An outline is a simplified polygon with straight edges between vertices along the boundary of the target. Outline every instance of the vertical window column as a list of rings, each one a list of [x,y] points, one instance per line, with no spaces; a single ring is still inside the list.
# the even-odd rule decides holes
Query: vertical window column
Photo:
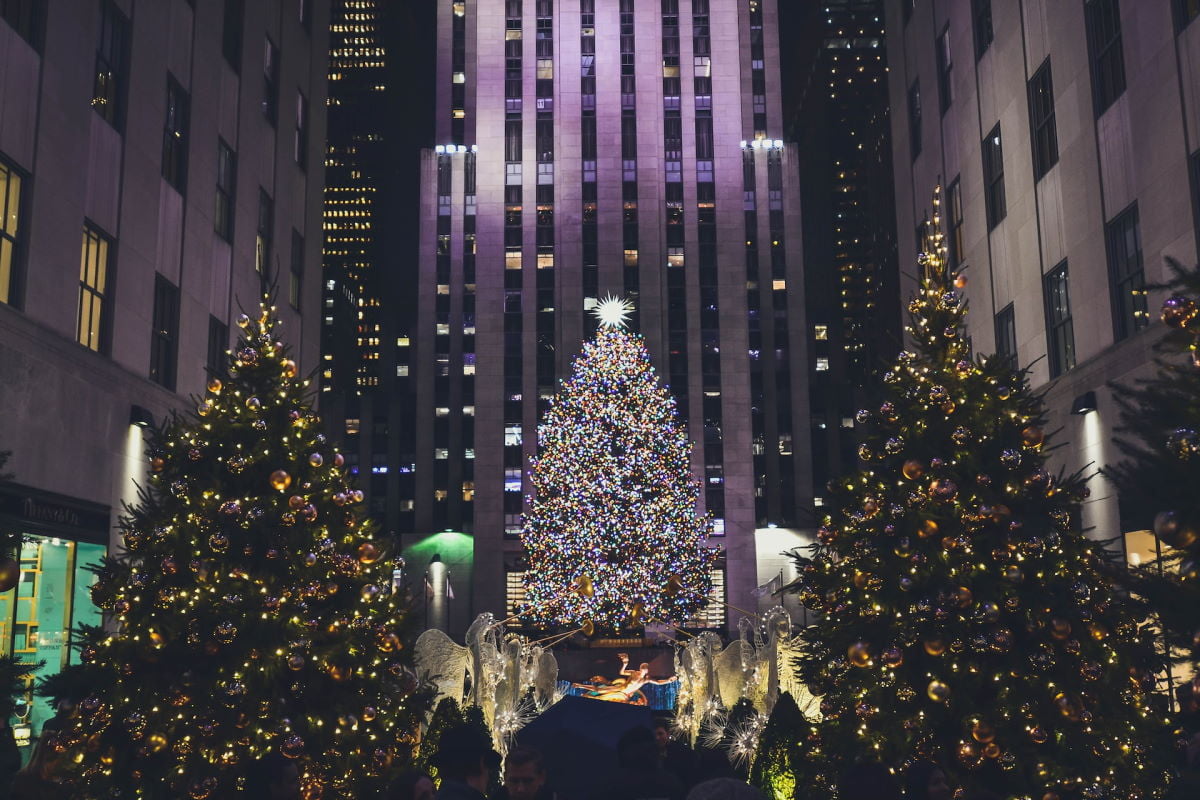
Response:
[[[688,346],[685,235],[682,170],[683,126],[681,107],[681,75],[678,0],[662,0],[662,25],[665,189],[667,308],[669,384],[677,400],[677,409],[685,423],[688,419]]]
[[[783,204],[783,151],[777,148],[768,151],[768,188],[771,288],[774,399],[776,410],[777,441],[771,444],[777,449],[779,468],[780,513],[788,519],[796,519],[795,475],[790,364],[786,240]]]
[[[584,297],[596,300],[599,296],[599,260],[597,210],[597,150],[595,0],[580,0],[581,109],[582,211],[582,279]],[[595,333],[598,322],[592,315],[585,315],[585,337]]]
[[[505,476],[503,491],[504,536],[516,538],[522,532],[523,410],[523,252],[523,121],[523,31],[522,0],[506,0],[506,108],[505,135],[506,139],[505,216],[504,232],[505,258],[503,325],[504,348],[503,363],[504,464]]]
[[[750,360],[751,392],[752,454],[755,479],[755,520],[765,521],[767,514],[767,436],[765,420],[764,349],[769,357],[770,349],[764,339],[758,243],[757,180],[756,149],[746,147],[743,151],[743,180],[744,200],[746,295],[748,319],[748,356]]]
[[[625,295],[635,300],[635,309],[629,322],[631,329],[638,330],[640,326],[640,310],[636,301],[640,288],[637,165],[636,79],[635,60],[635,24],[633,0],[619,0],[621,77],[621,124],[623,227],[623,279]]]
[[[552,0],[537,0],[536,37],[537,78],[536,140],[537,166],[536,205],[536,245],[537,261],[535,273],[536,386],[539,415],[544,413],[555,390],[557,348],[555,338],[556,319],[555,314],[555,145],[554,94],[554,25]]]
[[[704,52],[704,56],[695,55],[695,124],[697,185],[698,274],[700,294],[700,313],[702,412],[704,430],[705,494],[706,508],[714,518],[714,533],[723,534],[725,509],[719,305],[719,276],[717,250],[716,203],[713,163],[715,155],[711,98],[710,48],[707,0],[693,2],[693,23],[696,52]],[[752,17],[757,2],[752,0]]]
[[[466,3],[462,0],[453,0],[451,26],[452,30],[451,59],[451,133],[452,143],[459,144],[465,143],[466,112]]]

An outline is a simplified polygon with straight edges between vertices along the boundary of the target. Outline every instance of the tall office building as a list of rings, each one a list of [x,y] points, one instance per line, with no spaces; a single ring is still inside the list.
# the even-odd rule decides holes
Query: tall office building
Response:
[[[0,593],[0,654],[44,662],[37,674],[52,675],[78,656],[66,647],[71,626],[101,622],[86,590],[93,578],[85,568],[118,542],[112,534],[123,503],[136,501],[135,481],[145,483],[144,426],[192,403],[210,376],[223,374],[240,309],[256,310],[264,285],[276,285],[281,331],[303,371],[317,367],[321,184],[328,1],[211,2],[110,0],[71,4],[17,0],[0,4],[0,207],[0,450],[12,451],[0,488],[0,529],[22,534],[20,588]],[[23,707],[11,722],[24,745],[53,711],[39,700]]]
[[[856,410],[872,406],[879,377],[901,347],[894,195],[883,0],[826,0],[820,3],[797,4],[807,61],[792,131],[801,158],[806,295],[813,369],[810,389],[814,491],[819,503],[828,481],[857,469]]]
[[[977,351],[1010,356],[1032,369],[1032,383],[1045,391],[1052,429],[1066,445],[1055,456],[1067,470],[1096,468],[1120,458],[1111,437],[1118,416],[1107,387],[1109,380],[1130,380],[1150,367],[1153,343],[1164,330],[1157,313],[1163,294],[1144,288],[1167,279],[1164,256],[1194,264],[1197,257],[1200,159],[1200,27],[1196,3],[1105,0],[994,2],[987,0],[891,0],[887,3],[898,225],[902,258],[913,256],[935,182],[945,184],[943,215],[952,261],[969,277],[970,333]],[[1096,537],[1115,537],[1138,526],[1121,521],[1119,500],[1103,477],[1094,477],[1080,516]],[[1125,538],[1129,554],[1141,558],[1153,542],[1143,535]]]
[[[411,379],[416,381],[416,446],[412,478],[416,537],[444,531],[429,548],[450,563],[461,616],[473,610],[500,611],[517,601],[523,554],[519,539],[539,416],[596,323],[587,312],[596,299],[611,294],[630,297],[638,307],[631,324],[645,336],[657,369],[675,396],[695,444],[693,465],[725,557],[715,583],[731,604],[747,609],[755,603],[757,540],[770,541],[766,527],[793,525],[812,494],[808,448],[807,374],[797,161],[783,138],[776,0],[441,0],[437,18],[436,121],[438,146],[423,155],[418,325],[414,336]],[[725,624],[724,608],[715,604],[705,625]]]

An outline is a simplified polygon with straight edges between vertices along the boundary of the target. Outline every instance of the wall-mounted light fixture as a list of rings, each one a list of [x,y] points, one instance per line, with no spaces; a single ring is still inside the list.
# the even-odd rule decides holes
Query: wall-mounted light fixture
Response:
[[[129,423],[131,425],[143,428],[152,427],[154,423],[154,419],[152,413],[147,409],[134,403],[131,407]]]
[[[1095,391],[1088,391],[1076,397],[1072,403],[1071,414],[1076,415],[1084,415],[1097,410],[1097,400]]]

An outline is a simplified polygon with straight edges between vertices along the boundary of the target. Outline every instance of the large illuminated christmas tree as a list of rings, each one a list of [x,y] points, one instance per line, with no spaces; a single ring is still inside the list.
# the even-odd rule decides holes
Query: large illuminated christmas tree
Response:
[[[829,793],[840,774],[860,759],[902,769],[917,760],[933,760],[945,770],[952,788],[986,787],[1006,798],[1111,800],[1154,797],[1162,791],[1165,721],[1152,697],[1159,660],[1142,616],[1113,590],[1105,569],[1103,546],[1083,536],[1076,513],[1087,492],[1079,476],[1059,476],[1048,470],[1043,402],[1007,358],[974,358],[964,330],[964,279],[946,269],[935,194],[935,214],[921,260],[921,285],[909,308],[913,351],[903,352],[883,379],[884,401],[877,409],[859,411],[862,471],[834,483],[813,558],[801,560],[800,599],[820,620],[804,632],[800,675],[821,701],[822,720],[802,742],[809,771],[799,782]]]
[[[265,305],[257,319],[238,318],[243,330],[226,380],[212,378],[195,411],[172,418],[150,438],[150,482],[120,522],[126,554],[103,561],[91,596],[112,619],[112,628],[86,630],[81,655],[93,688],[56,744],[74,765],[72,798],[238,798],[249,763],[273,751],[295,761],[308,795],[329,799],[367,796],[408,759],[421,701],[402,640],[408,607],[394,587],[389,548],[361,512],[362,493],[353,487],[342,456],[327,442],[309,402],[307,384],[277,337],[277,320]]]
[[[1200,268],[1186,268],[1169,260],[1173,276],[1170,295],[1163,303],[1161,316],[1169,331],[1156,344],[1155,372],[1146,378],[1114,389],[1121,413],[1121,433],[1117,441],[1125,458],[1104,472],[1118,487],[1126,530],[1151,529],[1169,549],[1162,560],[1135,571],[1134,590],[1152,601],[1169,641],[1177,653],[1185,654],[1193,662],[1200,662],[1200,490],[1200,358]]]
[[[712,523],[696,509],[700,486],[690,470],[691,445],[676,415],[674,398],[659,384],[642,338],[622,328],[627,303],[609,299],[600,308],[601,327],[576,360],[572,377],[563,383],[539,427],[539,456],[532,461],[533,496],[522,534],[529,560],[525,617],[536,621],[577,624],[587,621],[607,629],[634,628],[654,619],[680,624],[705,603],[711,587],[710,571],[719,553],[705,545]]]

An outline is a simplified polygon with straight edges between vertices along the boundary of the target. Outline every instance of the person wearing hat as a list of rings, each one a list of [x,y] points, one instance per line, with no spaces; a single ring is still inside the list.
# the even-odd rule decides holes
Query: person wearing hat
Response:
[[[485,800],[491,776],[499,769],[501,757],[492,747],[491,741],[479,729],[463,724],[444,731],[439,741],[438,749],[432,760],[433,766],[437,768],[442,783],[436,795],[436,800]]]

